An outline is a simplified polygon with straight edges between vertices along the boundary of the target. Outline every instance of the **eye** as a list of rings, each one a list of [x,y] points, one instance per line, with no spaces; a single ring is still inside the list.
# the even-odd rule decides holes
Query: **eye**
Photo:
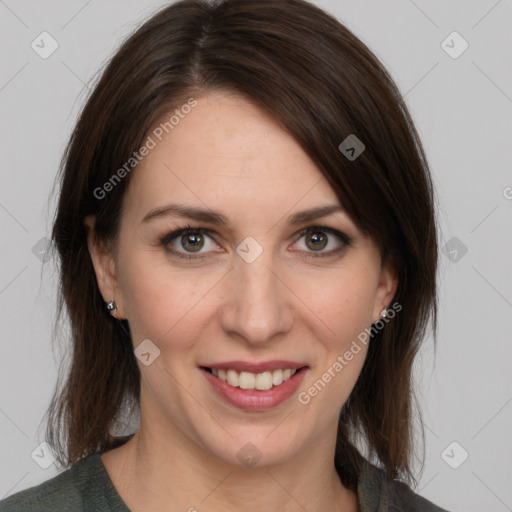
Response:
[[[304,239],[304,245],[305,249],[300,249],[309,254],[306,256],[319,257],[324,257],[331,256],[338,253],[351,244],[351,239],[345,234],[335,229],[324,226],[312,226],[301,231],[299,240]],[[324,250],[327,246],[330,250]],[[295,245],[299,245],[297,241]]]
[[[172,232],[162,238],[161,243],[169,253],[178,257],[189,259],[202,257],[204,253],[214,251],[217,246],[212,240],[207,229],[199,228],[192,228],[189,224],[187,226]],[[204,247],[205,251],[201,251]]]

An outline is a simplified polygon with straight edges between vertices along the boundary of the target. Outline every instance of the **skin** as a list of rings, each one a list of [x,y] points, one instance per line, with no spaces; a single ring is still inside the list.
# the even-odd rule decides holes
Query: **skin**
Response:
[[[88,244],[100,290],[105,301],[116,299],[115,317],[129,320],[135,347],[148,338],[161,352],[148,367],[138,361],[141,372],[141,425],[135,436],[126,445],[102,454],[103,463],[120,496],[132,511],[206,510],[210,512],[278,510],[286,512],[357,511],[357,496],[342,485],[333,465],[338,414],[357,381],[367,352],[367,345],[305,406],[295,396],[311,387],[364,330],[377,321],[384,306],[389,306],[398,283],[393,268],[382,267],[379,250],[343,211],[293,227],[286,220],[296,212],[340,202],[322,174],[296,142],[274,120],[248,100],[232,94],[217,92],[197,97],[198,105],[138,164],[124,199],[116,254],[110,254],[94,236],[94,217],[87,217]],[[253,413],[239,409],[219,399],[197,366],[234,359],[253,361],[284,359],[307,362],[309,369],[297,393],[275,408]],[[159,239],[187,224],[212,230],[202,237],[201,260],[183,260],[166,252]],[[230,228],[183,218],[161,217],[145,223],[141,221],[151,209],[174,202],[222,212],[231,222]],[[320,232],[329,241],[318,250],[300,230],[320,224],[343,232],[353,240],[348,247],[332,233]],[[254,238],[264,250],[256,260],[248,264],[235,250],[248,235]],[[256,466],[246,467],[236,455],[250,441],[262,455]],[[168,247],[184,254],[198,254],[178,236]],[[329,252],[338,248],[342,251],[323,258],[314,255]]]

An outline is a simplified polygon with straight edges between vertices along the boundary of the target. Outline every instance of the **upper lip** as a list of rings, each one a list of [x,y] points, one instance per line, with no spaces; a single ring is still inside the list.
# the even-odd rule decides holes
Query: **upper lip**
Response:
[[[214,369],[222,369],[226,370],[231,369],[235,370],[239,372],[244,371],[252,373],[261,373],[265,371],[273,371],[279,369],[298,369],[308,365],[303,362],[297,362],[286,360],[273,360],[271,361],[266,361],[255,363],[244,361],[232,361],[200,365],[203,367]]]

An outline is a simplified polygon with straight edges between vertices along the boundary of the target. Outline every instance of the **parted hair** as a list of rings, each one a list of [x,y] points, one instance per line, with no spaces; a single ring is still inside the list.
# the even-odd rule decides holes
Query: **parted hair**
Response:
[[[84,104],[65,150],[55,183],[60,189],[50,240],[58,252],[59,278],[57,313],[54,329],[58,331],[65,313],[70,327],[65,343],[69,344],[69,364],[60,368],[58,382],[46,415],[46,438],[56,453],[58,465],[69,466],[94,453],[102,453],[125,443],[132,436],[114,431],[129,404],[139,404],[140,375],[127,320],[120,322],[105,309],[88,249],[84,217],[96,215],[95,234],[115,251],[123,197],[130,181],[130,172],[102,199],[93,192],[104,185],[142,145],[158,119],[191,99],[215,90],[244,95],[270,114],[300,145],[322,173],[359,229],[378,244],[382,260],[395,266],[399,284],[392,302],[400,304],[402,309],[381,329],[373,330],[364,365],[350,397],[340,411],[334,463],[343,484],[355,491],[364,459],[381,466],[390,478],[417,484],[412,468],[417,434],[414,426],[417,406],[412,363],[431,326],[435,346],[437,326],[437,297],[436,280],[438,252],[435,190],[424,150],[404,100],[388,71],[366,45],[337,19],[305,0],[182,0],[167,6],[153,14],[128,36],[104,67]],[[364,144],[364,150],[356,159],[346,158],[339,145],[352,134]]]

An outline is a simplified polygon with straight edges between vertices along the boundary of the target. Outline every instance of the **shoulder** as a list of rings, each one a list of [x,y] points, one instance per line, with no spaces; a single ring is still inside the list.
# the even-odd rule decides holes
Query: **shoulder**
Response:
[[[103,465],[99,454],[94,454],[80,461],[68,469],[48,480],[36,486],[23,490],[12,495],[0,502],[0,512],[63,512],[114,511],[123,512],[127,510],[115,497],[113,486]]]
[[[406,484],[397,480],[392,480],[387,477],[384,470],[368,462],[364,462],[360,480],[358,486],[358,493],[361,504],[361,512],[448,512],[412,491]]]
[[[57,511],[66,510],[62,507],[65,503],[70,509],[72,507],[77,510],[83,510],[79,479],[80,467],[81,462],[50,479],[36,486],[18,492],[1,501],[0,502],[0,512],[37,511],[44,512],[52,510]]]

